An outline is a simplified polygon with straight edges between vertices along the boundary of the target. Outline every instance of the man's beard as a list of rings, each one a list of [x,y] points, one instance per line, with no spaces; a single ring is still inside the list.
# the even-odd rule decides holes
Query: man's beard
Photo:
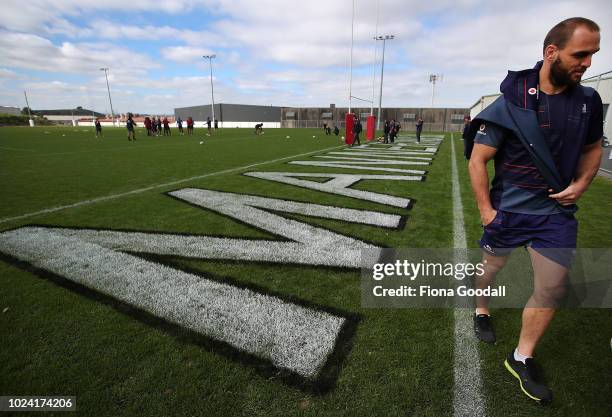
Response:
[[[573,87],[580,83],[581,77],[577,79],[573,79],[571,76],[571,72],[564,68],[561,59],[557,58],[551,66],[550,75],[550,80],[553,85],[557,87],[561,87],[565,86],[569,87]]]

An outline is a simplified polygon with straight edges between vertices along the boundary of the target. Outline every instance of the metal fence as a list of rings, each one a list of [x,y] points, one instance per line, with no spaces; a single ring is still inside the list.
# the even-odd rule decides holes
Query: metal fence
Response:
[[[345,125],[344,120],[340,121],[326,120],[281,120],[281,128],[319,128],[323,129],[323,126],[326,122],[330,127],[337,126],[341,129],[344,129]],[[461,132],[463,128],[463,123],[423,123],[423,132]],[[401,131],[408,132],[414,132],[417,130],[414,122],[401,122]]]

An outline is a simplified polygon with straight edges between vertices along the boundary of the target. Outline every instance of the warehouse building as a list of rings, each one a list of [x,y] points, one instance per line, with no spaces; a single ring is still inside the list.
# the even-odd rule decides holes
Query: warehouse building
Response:
[[[279,128],[281,117],[281,107],[270,106],[233,104],[218,103],[214,105],[214,116],[219,122],[219,128],[239,127],[242,128],[246,127],[253,128],[256,123],[263,123],[263,128]],[[210,104],[208,104],[174,109],[174,117],[186,120],[188,117],[192,117],[195,123],[195,127],[203,127],[209,116],[213,121],[212,109]]]
[[[10,106],[0,106],[0,114],[4,114],[8,115],[19,116],[21,115],[21,111],[19,108]]]

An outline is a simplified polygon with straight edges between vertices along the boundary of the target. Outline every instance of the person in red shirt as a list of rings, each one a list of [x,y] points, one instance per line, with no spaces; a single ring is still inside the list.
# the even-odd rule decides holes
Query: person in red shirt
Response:
[[[144,124],[147,131],[147,136],[151,136],[152,135],[151,128],[151,119],[147,116],[146,118],[145,116]]]
[[[188,135],[193,135],[193,127],[194,123],[192,117],[188,117],[187,122],[187,129]]]
[[[164,136],[170,136],[171,134],[170,128],[169,126],[169,122],[167,117],[164,117],[163,122],[163,132]]]

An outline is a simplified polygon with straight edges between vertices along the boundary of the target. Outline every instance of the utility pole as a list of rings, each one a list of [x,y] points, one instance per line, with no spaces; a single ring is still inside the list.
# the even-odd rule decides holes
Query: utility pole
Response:
[[[108,96],[109,96],[110,107],[111,109],[111,114],[113,126],[115,126],[114,112],[112,102],[109,84],[108,77],[107,73],[109,69],[110,68],[106,67],[104,68],[100,68],[100,71],[104,71],[106,80]]]
[[[210,73],[211,93],[211,102],[212,122],[214,123],[215,118],[214,107],[214,89],[213,82],[212,63],[212,59],[216,57],[216,56],[217,55],[214,54],[210,55],[205,55],[202,57],[209,60],[210,68]]]
[[[382,103],[383,80],[384,74],[384,66],[385,50],[386,40],[394,40],[394,35],[382,35],[380,36],[376,36],[374,39],[378,41],[381,40],[383,41],[382,55],[381,68],[381,76],[380,83],[379,100],[376,130],[380,130],[381,107]]]

